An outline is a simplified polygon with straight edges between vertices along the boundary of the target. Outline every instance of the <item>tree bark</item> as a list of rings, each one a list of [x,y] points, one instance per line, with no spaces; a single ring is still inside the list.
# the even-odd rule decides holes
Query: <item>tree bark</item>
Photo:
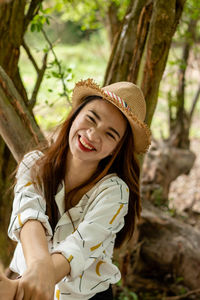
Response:
[[[25,33],[24,28],[24,13],[26,2],[26,0],[21,1],[17,0],[16,1],[12,1],[7,4],[1,5],[0,10],[0,65],[5,69],[7,73],[13,81],[19,92],[22,96],[24,100],[28,101],[26,92],[19,74],[18,63],[20,52],[20,46],[22,43],[22,39]]]
[[[138,0],[134,1],[132,0],[128,9],[122,25],[118,34],[115,38],[112,49],[104,79],[104,85],[107,85],[111,83],[119,81],[126,80],[129,75],[130,62],[134,60],[133,54],[136,50],[136,45],[139,45],[139,42],[140,36],[136,33],[139,32],[138,27],[139,21],[141,17],[142,11],[146,6],[150,5],[148,0]],[[151,10],[151,6],[149,9]]]
[[[176,101],[175,114],[172,113],[171,94],[169,91],[168,95],[169,117],[170,134],[168,139],[162,140],[159,142],[154,141],[151,149],[147,156],[146,155],[143,171],[143,181],[145,189],[145,197],[154,203],[163,202],[159,204],[168,205],[168,195],[171,182],[175,180],[179,176],[183,174],[188,174],[192,168],[195,160],[195,155],[190,149],[190,143],[189,134],[191,123],[192,111],[194,111],[194,106],[197,102],[198,90],[193,101],[194,104],[190,112],[187,112],[185,105],[185,96],[186,74],[193,43],[191,42],[196,40],[196,32],[197,20],[192,19],[188,25],[185,41],[182,45],[182,57],[178,72],[178,82],[176,96]]]
[[[10,182],[12,181],[11,175],[16,167],[16,162],[13,157],[11,153],[3,140],[1,138],[0,143],[0,229],[1,227],[0,234],[0,261],[4,266],[8,265],[10,261],[10,257],[12,256],[15,245],[8,237],[7,233],[8,225],[11,213],[12,199],[13,199],[11,191],[9,192],[11,186]]]
[[[5,140],[0,139],[0,218],[0,225],[1,229],[0,236],[0,257],[4,266],[7,266],[13,251],[14,245],[9,240],[7,234],[8,223],[9,221],[13,196],[12,193],[8,193],[8,191],[11,186],[10,182],[12,182],[11,174],[16,166],[16,161],[19,162],[27,151],[35,147],[43,142],[45,145],[45,139],[34,119],[32,114],[28,109],[23,100],[15,88],[12,82],[0,66],[0,133]]]
[[[37,11],[42,0],[32,0],[28,7],[27,0],[16,0],[3,4],[1,4],[0,9],[0,64],[5,71],[12,80],[15,86],[22,97],[27,104],[27,100],[28,102],[27,94],[21,79],[19,72],[18,64],[20,53],[20,47],[22,44],[23,38],[26,31],[28,25],[34,16]],[[28,10],[27,15],[25,12],[26,8]]]
[[[17,107],[18,94],[14,91],[16,87],[21,99],[23,99],[24,105],[28,107],[28,103],[27,94],[22,82],[19,71],[18,64],[20,53],[20,48],[26,30],[28,25],[37,12],[40,4],[43,0],[32,0],[28,2],[25,0],[15,0],[11,1],[2,1],[0,5],[0,64],[13,81],[15,87],[10,95],[9,88],[5,86],[5,79],[0,76],[1,80],[0,85],[0,123],[1,131],[4,131],[4,136],[9,129],[10,131],[8,140],[13,136],[13,141],[8,141],[13,150],[14,144],[18,142],[18,149],[15,157],[19,161],[27,149],[20,147],[20,142],[23,146],[25,143],[25,139],[31,129],[24,129],[26,121],[25,115],[19,113],[22,103]],[[11,180],[9,176],[16,165],[16,163],[3,139],[0,136],[0,188],[0,224],[1,228],[0,239],[0,255],[2,263],[7,266],[10,258],[12,246],[11,241],[9,245],[7,234],[7,227],[11,209],[12,195],[7,193]],[[13,118],[12,121],[7,115],[11,109]],[[22,122],[24,125],[22,132],[17,130],[21,128]],[[17,126],[14,126],[11,131],[11,124],[15,124]],[[23,131],[27,132],[23,137]],[[27,140],[25,146],[29,146]],[[34,124],[33,115],[31,119]],[[31,110],[28,115],[32,114]],[[8,102],[11,100],[12,104]],[[8,125],[8,128],[4,127]]]
[[[106,16],[105,22],[105,26],[107,30],[110,43],[110,45],[112,45],[115,37],[118,32],[121,25],[120,19],[119,21],[117,14],[118,12],[118,8],[116,4],[116,3],[113,2],[109,5],[108,10]]]
[[[144,68],[139,71],[143,74],[141,81],[141,87],[144,93],[147,105],[147,110],[146,121],[149,126],[152,120],[153,115],[156,107],[158,95],[159,86],[165,67],[167,61],[168,55],[172,40],[174,34],[178,24],[184,6],[185,0],[174,1],[174,0],[167,1],[163,0],[154,0],[153,12],[151,22],[149,29],[148,39],[146,48]]]
[[[125,17],[120,31],[114,42],[113,47],[108,64],[104,80],[104,85],[106,85],[117,81],[130,80],[140,85],[143,91],[146,100],[147,108],[146,122],[150,126],[157,102],[159,85],[164,71],[172,39],[181,15],[185,1],[186,0],[169,0],[171,1],[159,0],[152,1],[144,0],[136,0],[131,2]]]
[[[46,141],[40,130],[35,120],[32,115],[27,108],[19,94],[15,88],[12,82],[0,66],[0,111],[1,115],[0,122],[0,133],[8,146],[13,155],[15,159],[19,162],[25,153],[40,143]]]
[[[172,0],[138,1],[132,1],[125,17],[120,31],[114,41],[104,80],[104,86],[114,82],[128,80],[139,84],[143,90],[147,106],[147,110],[146,123],[150,126],[157,102],[159,86],[165,67],[173,36],[181,16],[185,0],[176,1]],[[117,259],[121,260],[122,279],[122,283],[134,290],[136,279],[139,277],[143,283],[142,289],[145,289],[144,284],[148,278],[151,288],[154,284],[155,289],[159,289],[159,286],[166,290],[165,285],[166,279],[168,275],[172,277],[174,282],[177,277],[183,277],[184,284],[190,288],[199,288],[200,278],[200,270],[194,267],[200,264],[199,250],[200,242],[200,234],[193,228],[175,219],[170,218],[167,214],[162,214],[160,209],[154,209],[152,204],[145,201],[143,207],[143,212],[136,236],[136,244],[130,243],[126,247],[115,253]],[[163,151],[163,156],[160,156],[159,162],[166,162],[166,164],[159,174],[155,171],[156,176],[167,179],[164,191],[164,196],[168,195],[169,183],[173,180],[180,174],[188,172],[192,166],[195,158],[192,152],[174,148],[172,149],[168,148],[168,152]],[[176,158],[181,153],[182,160]],[[164,156],[168,156],[168,160],[162,158]],[[164,198],[162,193],[159,198]],[[152,170],[150,166],[147,171]],[[154,182],[155,176],[152,181]]]

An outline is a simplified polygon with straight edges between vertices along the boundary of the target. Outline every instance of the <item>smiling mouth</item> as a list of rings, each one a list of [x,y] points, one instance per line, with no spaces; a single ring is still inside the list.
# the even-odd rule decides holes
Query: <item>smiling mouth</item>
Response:
[[[85,142],[81,136],[79,136],[79,141],[82,146],[87,149],[91,151],[97,150],[95,148],[89,145]]]

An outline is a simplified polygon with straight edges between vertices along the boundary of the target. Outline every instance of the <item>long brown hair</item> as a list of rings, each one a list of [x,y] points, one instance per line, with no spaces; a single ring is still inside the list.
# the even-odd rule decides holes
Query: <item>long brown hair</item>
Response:
[[[127,129],[113,155],[105,158],[100,161],[96,171],[91,178],[68,193],[65,198],[65,209],[67,210],[71,207],[73,207],[72,199],[77,196],[77,192],[90,190],[97,182],[107,174],[116,173],[121,179],[125,181],[128,186],[130,191],[129,206],[127,215],[125,217],[125,224],[122,230],[117,235],[115,247],[120,247],[126,238],[131,238],[134,231],[136,218],[140,216],[140,212],[141,208],[139,190],[139,181],[140,171],[139,164],[134,155],[134,144],[132,132],[128,123],[127,125]],[[46,150],[45,155],[40,158],[32,169],[32,175],[34,178],[39,177],[42,184],[47,206],[47,213],[53,230],[54,230],[58,220],[58,210],[55,201],[55,195],[57,192],[59,184],[64,180],[66,164],[67,153],[69,145],[68,141],[69,133],[72,124],[78,114],[85,105],[91,101],[102,98],[98,96],[90,96],[85,99],[83,103],[76,108],[72,110],[68,117],[61,127],[55,142]],[[39,166],[39,175],[37,171]]]

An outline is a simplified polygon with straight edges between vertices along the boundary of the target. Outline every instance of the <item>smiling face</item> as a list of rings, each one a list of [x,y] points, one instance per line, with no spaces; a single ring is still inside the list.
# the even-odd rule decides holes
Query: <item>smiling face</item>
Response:
[[[116,148],[123,136],[125,132],[127,124],[126,119],[117,107],[107,101],[97,99],[99,100],[93,100],[84,106],[77,116],[73,122],[69,132],[69,149],[71,153],[72,158],[79,160],[88,164],[93,164],[97,166],[100,160],[112,154],[112,153]]]

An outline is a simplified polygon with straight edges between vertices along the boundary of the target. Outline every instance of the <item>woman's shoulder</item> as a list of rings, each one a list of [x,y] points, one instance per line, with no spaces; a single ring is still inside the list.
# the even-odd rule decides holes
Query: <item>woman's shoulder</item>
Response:
[[[35,150],[31,151],[25,154],[22,160],[19,165],[17,174],[24,172],[25,172],[31,168],[38,159],[44,155],[40,150]]]
[[[116,186],[120,186],[126,189],[128,189],[128,186],[124,180],[120,178],[117,174],[113,173],[114,174],[110,174],[103,177],[97,184],[97,185],[99,189],[103,189]]]
[[[90,208],[92,209],[99,203],[105,205],[105,203],[109,203],[109,207],[118,205],[124,203],[122,204],[127,204],[129,199],[129,189],[127,185],[124,180],[119,177],[115,174],[109,174],[111,175],[107,175],[100,180],[87,194],[87,198],[90,198],[92,204]],[[109,202],[108,200],[109,197]]]
[[[42,154],[44,153],[39,150],[35,150],[31,151],[25,154],[23,158],[22,163],[28,166],[32,166],[35,162],[36,161],[45,154]]]
[[[30,161],[39,159],[40,157],[44,155],[43,152],[42,152],[39,150],[34,150],[32,151],[31,151],[25,154],[23,158],[23,160],[26,159],[26,160],[30,160]]]

